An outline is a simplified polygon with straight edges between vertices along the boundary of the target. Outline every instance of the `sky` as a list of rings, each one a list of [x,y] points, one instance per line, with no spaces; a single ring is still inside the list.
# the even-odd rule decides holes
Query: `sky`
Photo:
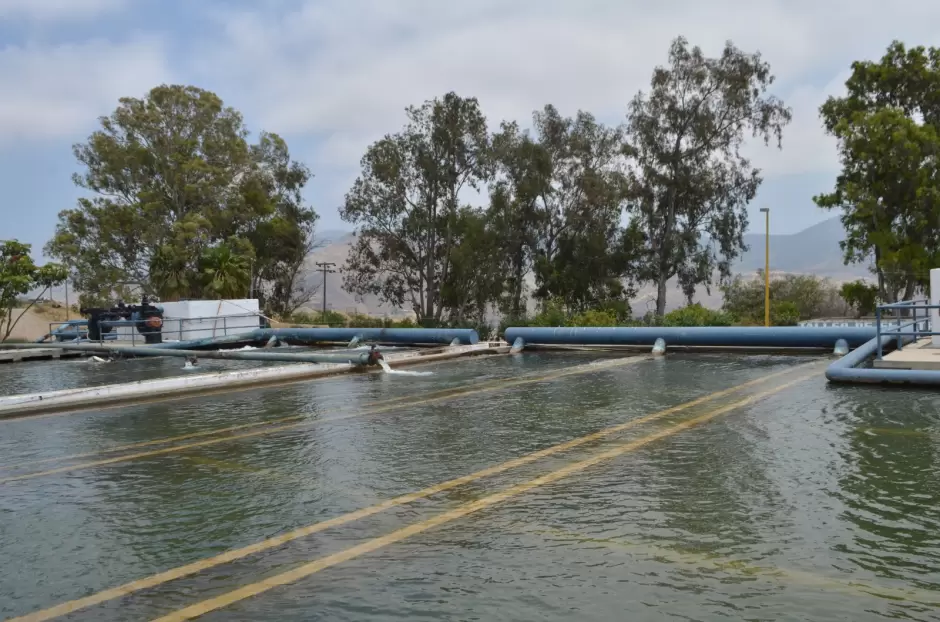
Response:
[[[314,174],[305,196],[320,215],[321,230],[349,229],[336,213],[370,143],[404,125],[404,108],[452,91],[477,98],[494,129],[503,118],[529,125],[532,111],[552,102],[567,116],[583,108],[610,125],[624,122],[629,99],[648,86],[653,67],[666,63],[669,41],[680,35],[716,56],[728,39],[747,52],[760,51],[778,77],[772,91],[793,108],[793,122],[785,129],[782,151],[750,143],[747,152],[766,179],[751,209],[752,230],[764,228],[758,208],[770,207],[772,234],[795,233],[833,215],[815,207],[811,196],[831,189],[839,168],[835,143],[822,129],[817,110],[828,95],[841,93],[853,60],[879,58],[892,39],[915,45],[940,45],[940,2],[911,0],[893,5],[871,0],[735,0],[642,2],[638,0],[149,0],[0,0],[0,239],[17,238],[39,248],[52,236],[58,212],[74,206],[79,193],[70,180],[78,168],[71,146],[85,139],[123,96],[143,97],[150,88],[163,83],[190,84],[212,90],[243,113],[250,131],[275,131],[286,139],[294,157],[308,164]]]

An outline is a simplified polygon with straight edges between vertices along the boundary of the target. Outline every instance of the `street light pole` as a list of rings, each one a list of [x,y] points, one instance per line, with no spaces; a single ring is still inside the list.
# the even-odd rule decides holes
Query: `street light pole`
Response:
[[[325,321],[327,308],[326,288],[327,278],[327,273],[333,273],[337,271],[330,269],[336,265],[334,262],[317,262],[316,264],[322,271],[323,275],[322,286],[323,290],[322,295],[322,314],[321,321]]]
[[[764,323],[765,327],[770,327],[770,283],[769,236],[769,208],[761,208],[760,211],[765,214],[765,268],[764,272],[765,278],[765,319]]]

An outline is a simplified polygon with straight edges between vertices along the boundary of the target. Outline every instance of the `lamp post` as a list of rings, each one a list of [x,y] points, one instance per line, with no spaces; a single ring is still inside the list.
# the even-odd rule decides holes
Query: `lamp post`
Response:
[[[770,327],[770,283],[769,270],[770,266],[769,255],[769,208],[760,208],[760,212],[765,213],[765,268],[764,272],[765,280],[765,299],[764,303],[765,309],[765,318],[764,323],[765,327]]]

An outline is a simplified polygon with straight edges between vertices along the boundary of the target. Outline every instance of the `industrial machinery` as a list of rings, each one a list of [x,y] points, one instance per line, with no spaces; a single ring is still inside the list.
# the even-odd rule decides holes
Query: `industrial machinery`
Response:
[[[140,305],[120,303],[110,308],[81,308],[80,313],[88,318],[88,339],[92,341],[100,341],[113,331],[119,325],[127,325],[131,326],[144,337],[145,343],[150,344],[162,344],[163,311],[161,307],[149,303],[148,298],[143,296]]]

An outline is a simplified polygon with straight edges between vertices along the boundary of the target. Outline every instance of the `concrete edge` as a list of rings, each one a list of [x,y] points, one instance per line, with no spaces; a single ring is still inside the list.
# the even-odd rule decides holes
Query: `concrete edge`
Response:
[[[291,384],[349,373],[377,373],[350,365],[312,364],[298,363],[256,369],[227,371],[188,376],[178,376],[134,383],[115,384],[31,394],[0,397],[0,420],[18,418],[60,412],[84,411],[94,409],[110,409],[122,406],[161,402]],[[412,366],[470,356],[502,354],[509,351],[508,347],[484,342],[476,345],[447,347],[389,355],[387,362],[392,368]]]

